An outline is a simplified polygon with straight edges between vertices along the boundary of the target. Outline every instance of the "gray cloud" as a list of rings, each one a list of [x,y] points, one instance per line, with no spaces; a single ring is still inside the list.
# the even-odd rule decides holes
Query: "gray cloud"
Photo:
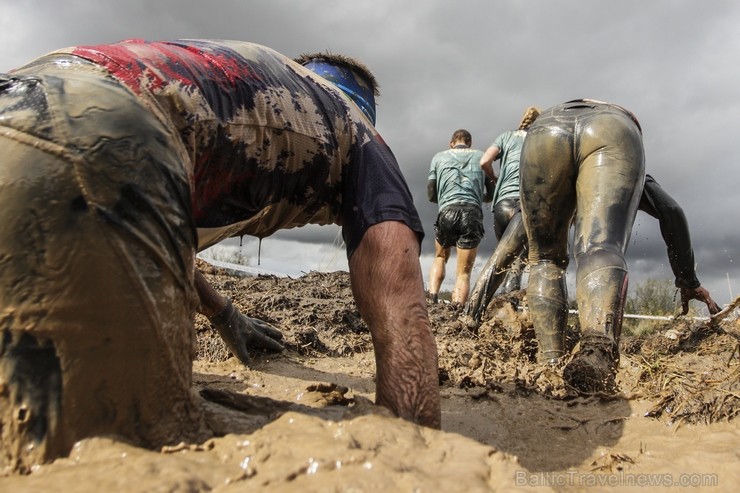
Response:
[[[648,170],[684,208],[692,231],[700,278],[720,302],[729,302],[730,288],[740,292],[738,269],[738,176],[734,143],[740,133],[740,66],[737,55],[740,51],[740,4],[731,0],[716,0],[707,5],[687,0],[623,0],[618,2],[571,0],[533,2],[499,1],[446,2],[433,0],[417,3],[385,0],[345,2],[320,0],[247,2],[232,0],[213,2],[177,0],[110,2],[90,1],[0,0],[0,44],[0,70],[8,70],[54,49],[76,44],[97,44],[135,37],[148,39],[209,38],[245,39],[267,45],[290,56],[325,49],[358,57],[372,69],[381,83],[377,128],[394,151],[404,171],[427,230],[423,253],[433,253],[432,228],[437,208],[426,201],[426,180],[431,156],[446,145],[453,130],[462,127],[472,131],[475,147],[484,148],[501,132],[516,125],[525,106],[547,107],[575,97],[591,97],[620,103],[635,112],[643,125]],[[634,283],[647,277],[672,278],[656,220],[640,213],[628,254]],[[289,240],[331,243],[336,239],[337,228],[301,229],[280,234]],[[495,246],[490,233],[480,253],[481,263]]]

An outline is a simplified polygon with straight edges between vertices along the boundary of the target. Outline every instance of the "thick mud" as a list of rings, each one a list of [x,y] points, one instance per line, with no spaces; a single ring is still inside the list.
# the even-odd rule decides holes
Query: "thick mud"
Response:
[[[187,443],[151,452],[106,437],[80,441],[69,457],[36,468],[30,475],[0,477],[0,491],[452,491],[673,491],[734,491],[740,481],[740,434],[737,418],[740,407],[740,321],[730,316],[720,323],[672,321],[650,336],[623,338],[617,395],[579,395],[564,385],[561,367],[545,367],[536,362],[536,341],[526,310],[514,310],[512,300],[526,306],[524,295],[495,300],[479,328],[469,323],[458,308],[446,303],[430,305],[430,317],[438,345],[443,414],[441,431],[426,429],[398,419],[374,404],[374,360],[371,337],[355,306],[347,273],[309,273],[299,278],[237,277],[200,263],[208,279],[245,313],[272,323],[283,332],[286,349],[282,354],[254,353],[252,368],[246,368],[232,357],[204,317],[196,319],[198,350],[194,368],[195,387],[216,437],[202,443]],[[577,343],[578,327],[570,328],[569,345]]]

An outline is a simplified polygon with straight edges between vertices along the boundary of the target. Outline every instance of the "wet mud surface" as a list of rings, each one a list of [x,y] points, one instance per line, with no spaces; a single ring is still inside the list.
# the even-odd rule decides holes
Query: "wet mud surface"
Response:
[[[215,436],[204,443],[188,443],[149,452],[110,438],[82,440],[69,457],[37,468],[32,474],[0,476],[0,491],[549,491],[649,491],[656,490],[733,491],[740,480],[740,431],[737,418],[740,407],[740,320],[730,317],[716,325],[679,319],[668,323],[653,335],[622,339],[617,395],[578,395],[562,381],[562,366],[546,367],[537,363],[535,335],[526,311],[515,310],[507,299],[495,299],[478,328],[468,322],[457,307],[444,303],[430,305],[430,317],[438,346],[443,413],[441,431],[422,428],[398,419],[374,404],[374,359],[370,335],[355,306],[347,273],[309,273],[299,278],[237,277],[202,263],[206,277],[244,312],[272,323],[283,332],[286,350],[280,354],[253,352],[253,365],[248,369],[232,357],[204,317],[196,318],[197,356],[193,369],[195,387]],[[578,328],[571,328],[567,343],[576,344]],[[646,489],[639,482],[649,482],[655,487]]]

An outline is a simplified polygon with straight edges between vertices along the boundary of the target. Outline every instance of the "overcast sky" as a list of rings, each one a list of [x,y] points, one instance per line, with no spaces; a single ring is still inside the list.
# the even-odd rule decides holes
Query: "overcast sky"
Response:
[[[466,127],[473,135],[473,146],[484,150],[500,132],[514,128],[528,105],[544,108],[575,98],[588,97],[619,103],[636,113],[643,127],[647,169],[684,208],[691,228],[699,278],[721,305],[740,295],[740,230],[738,150],[732,147],[740,138],[740,2],[733,0],[511,0],[503,1],[301,0],[229,1],[151,0],[0,0],[0,71],[9,70],[54,49],[79,44],[100,44],[133,37],[154,40],[185,38],[241,39],[267,45],[291,57],[307,52],[329,50],[359,58],[372,70],[381,84],[377,128],[396,155],[412,191],[428,235],[423,244],[422,263],[426,279],[433,249],[433,225],[437,206],[426,201],[426,181],[432,154],[445,148],[454,129]],[[337,227],[309,227],[280,233],[262,241],[262,265],[292,273],[317,269],[346,269],[346,258],[337,243]],[[646,278],[672,279],[657,221],[639,212],[628,253],[632,288]],[[474,279],[495,245],[491,213],[487,212],[487,236],[482,243]],[[245,237],[245,254],[257,256],[256,244]],[[296,250],[293,241],[312,242]],[[448,268],[448,280],[454,272],[454,256]]]

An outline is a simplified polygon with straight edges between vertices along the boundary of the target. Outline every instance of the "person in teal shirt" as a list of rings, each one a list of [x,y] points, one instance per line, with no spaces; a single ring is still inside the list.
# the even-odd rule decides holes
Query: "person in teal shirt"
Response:
[[[497,137],[481,158],[480,165],[486,176],[496,184],[493,197],[492,211],[494,215],[494,231],[497,242],[499,243],[513,216],[519,211],[519,176],[520,154],[527,130],[541,112],[535,107],[529,107],[525,111],[517,129],[504,132]],[[526,253],[526,249],[512,264],[501,289],[505,293],[521,289],[521,281]],[[492,162],[500,159],[500,169],[498,178],[494,173]]]
[[[469,296],[470,275],[484,231],[482,203],[491,201],[493,189],[493,182],[487,179],[479,164],[483,153],[479,150],[472,149],[472,136],[467,130],[459,129],[453,133],[448,149],[437,153],[431,163],[427,189],[429,200],[438,204],[439,211],[435,225],[435,255],[429,279],[429,291],[433,302],[437,303],[438,293],[445,276],[445,269],[453,244],[456,248],[457,256],[456,282],[452,295],[452,303],[465,304]]]

